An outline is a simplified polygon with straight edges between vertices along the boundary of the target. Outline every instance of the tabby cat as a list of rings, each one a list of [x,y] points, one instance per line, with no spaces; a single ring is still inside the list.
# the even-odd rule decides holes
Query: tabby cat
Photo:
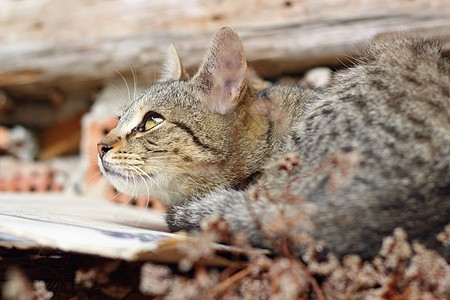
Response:
[[[119,191],[133,195],[152,194],[169,207],[166,220],[172,231],[197,229],[208,217],[219,216],[227,222],[232,233],[246,231],[252,245],[274,249],[273,241],[281,240],[276,231],[269,233],[274,221],[309,214],[311,222],[293,222],[286,234],[306,232],[325,245],[325,253],[330,250],[339,256],[352,252],[369,259],[378,251],[382,239],[398,227],[405,229],[411,239],[419,239],[430,247],[437,248],[436,235],[450,220],[450,64],[441,54],[438,43],[422,39],[398,37],[395,41],[373,43],[353,67],[336,73],[328,87],[316,91],[294,86],[275,85],[259,92],[254,89],[249,78],[242,44],[238,35],[230,28],[223,28],[216,33],[197,73],[191,79],[183,68],[175,49],[171,48],[162,79],[125,107],[117,126],[98,144],[99,162],[102,172]],[[304,247],[291,241],[289,248],[296,255],[301,255]]]

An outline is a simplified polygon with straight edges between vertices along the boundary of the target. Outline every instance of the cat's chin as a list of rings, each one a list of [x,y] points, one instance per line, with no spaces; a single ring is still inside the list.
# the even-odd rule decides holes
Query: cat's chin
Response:
[[[126,179],[122,177],[112,176],[107,176],[108,179],[116,189],[118,191],[125,194],[129,195],[133,197],[146,196],[151,196],[155,197],[162,203],[169,206],[174,204],[178,202],[173,192],[163,191],[160,187],[155,184],[151,184],[141,181],[137,181],[140,179]]]
[[[145,180],[145,177],[137,176],[125,176],[124,173],[114,171],[106,168],[101,164],[100,165],[101,171],[118,192],[129,195],[133,197],[144,196],[152,196],[157,198],[162,203],[167,206],[178,204],[183,201],[186,197],[185,195],[177,190],[176,185],[172,184],[169,187],[167,180],[164,180],[158,176],[152,177]]]

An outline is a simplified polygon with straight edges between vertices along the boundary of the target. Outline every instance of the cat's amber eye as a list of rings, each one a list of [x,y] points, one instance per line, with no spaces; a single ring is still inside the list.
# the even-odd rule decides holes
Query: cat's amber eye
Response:
[[[148,112],[144,117],[142,122],[141,123],[134,131],[144,132],[149,130],[155,127],[163,122],[164,120],[163,116],[155,112]]]

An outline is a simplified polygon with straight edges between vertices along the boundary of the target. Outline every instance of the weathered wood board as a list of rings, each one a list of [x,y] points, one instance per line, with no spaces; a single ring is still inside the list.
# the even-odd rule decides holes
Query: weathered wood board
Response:
[[[170,43],[175,43],[187,67],[198,64],[212,34],[219,28],[226,25],[234,27],[242,37],[251,64],[264,75],[273,75],[300,70],[312,65],[330,63],[364,45],[370,37],[403,30],[441,37],[448,45],[450,41],[450,2],[434,0],[405,1],[401,0],[383,1],[379,0],[365,1],[349,0],[335,1],[305,0],[279,1],[262,0],[246,1],[221,0],[211,1],[188,0],[130,1],[85,0],[81,1],[35,0],[16,1],[3,0],[0,6],[2,16],[0,20],[0,86],[10,86],[64,80],[94,80],[114,76],[116,70],[126,72],[130,67],[139,73],[152,74],[159,66]]]

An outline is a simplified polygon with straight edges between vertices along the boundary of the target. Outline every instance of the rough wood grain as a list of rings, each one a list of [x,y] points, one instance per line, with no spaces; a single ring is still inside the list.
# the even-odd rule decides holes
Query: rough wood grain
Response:
[[[0,7],[2,11],[0,39],[0,86],[13,86],[36,83],[73,81],[94,80],[114,76],[116,71],[128,72],[130,67],[140,74],[146,74],[150,79],[159,67],[170,42],[177,46],[185,64],[189,67],[198,64],[213,32],[225,25],[230,25],[236,29],[243,39],[250,63],[263,75],[270,76],[301,70],[312,65],[335,63],[337,59],[363,46],[369,38],[377,35],[403,30],[435,35],[450,43],[450,1],[428,0],[409,1],[399,0],[385,1],[379,0],[365,1],[349,0],[335,1],[301,0],[283,1],[257,0],[249,1],[218,0],[214,1],[189,0],[127,1],[85,0],[81,1],[35,0],[16,1],[3,0]]]

